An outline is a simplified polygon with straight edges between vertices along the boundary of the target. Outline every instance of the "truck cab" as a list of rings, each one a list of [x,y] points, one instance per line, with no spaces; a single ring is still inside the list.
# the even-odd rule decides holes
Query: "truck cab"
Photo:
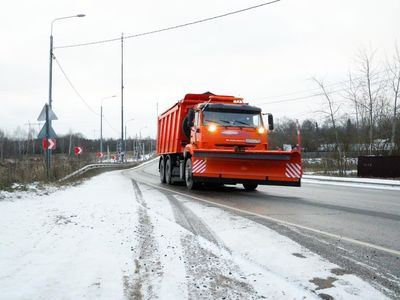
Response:
[[[190,131],[190,144],[202,149],[221,149],[238,151],[253,150],[268,150],[268,139],[267,130],[264,124],[260,108],[244,104],[205,103],[196,106],[191,114]],[[269,128],[273,129],[273,124],[270,124]]]

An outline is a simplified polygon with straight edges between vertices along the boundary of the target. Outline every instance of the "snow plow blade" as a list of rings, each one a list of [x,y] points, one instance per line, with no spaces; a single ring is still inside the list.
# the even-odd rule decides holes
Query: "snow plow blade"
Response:
[[[301,185],[302,168],[300,152],[296,150],[288,151],[253,151],[237,152],[220,150],[216,151],[198,150],[193,153],[193,180],[197,182],[215,182],[227,184],[252,183],[266,185],[293,186],[300,187]]]

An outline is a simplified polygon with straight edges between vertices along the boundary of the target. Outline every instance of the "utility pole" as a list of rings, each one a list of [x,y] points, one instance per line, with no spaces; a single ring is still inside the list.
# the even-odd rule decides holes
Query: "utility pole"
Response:
[[[51,152],[51,151],[52,150],[48,149],[48,145],[47,145],[49,138],[50,127],[51,125],[49,121],[49,106],[51,106],[47,104],[45,105],[46,121],[45,128],[46,134],[45,132],[46,138],[46,176],[48,181],[50,178],[51,156],[50,158]]]
[[[103,112],[103,108],[101,104],[100,115],[100,153],[103,153],[103,140],[102,131],[103,133],[102,126]],[[102,158],[101,159],[102,161]]]
[[[127,151],[127,126],[125,123],[125,144],[124,142],[125,151]]]
[[[121,162],[124,162],[124,150],[125,152],[124,145],[124,111],[123,102],[124,94],[123,69],[123,60],[124,56],[123,49],[123,34],[122,32],[121,39],[121,140],[120,144],[121,154]]]

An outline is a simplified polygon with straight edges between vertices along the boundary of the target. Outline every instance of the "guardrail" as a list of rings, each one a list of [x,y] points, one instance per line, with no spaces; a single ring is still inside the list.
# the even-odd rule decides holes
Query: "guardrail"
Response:
[[[101,168],[120,168],[122,167],[127,168],[132,167],[136,165],[136,163],[96,163],[98,164],[93,164],[87,165],[78,170],[74,171],[74,172],[57,181],[62,182],[76,176],[79,176],[85,173],[90,170]]]

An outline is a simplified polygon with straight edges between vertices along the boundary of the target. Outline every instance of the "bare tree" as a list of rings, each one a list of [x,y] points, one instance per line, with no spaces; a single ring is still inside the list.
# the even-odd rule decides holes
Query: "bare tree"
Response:
[[[395,47],[395,53],[393,63],[389,65],[388,69],[389,75],[389,83],[392,94],[393,100],[393,110],[392,121],[391,140],[390,155],[392,155],[395,144],[395,139],[396,131],[398,102],[400,95],[400,54],[397,44]]]
[[[360,146],[361,142],[360,127],[360,121],[362,125],[363,123],[363,116],[360,111],[360,84],[358,80],[354,79],[351,73],[349,73],[348,81],[347,85],[345,89],[345,93],[344,97],[350,101],[354,107],[355,115],[357,139],[357,154],[360,155]]]
[[[361,87],[362,98],[359,104],[366,110],[368,118],[369,144],[369,153],[371,156],[373,147],[374,139],[374,129],[376,121],[376,117],[383,115],[378,112],[383,108],[385,80],[381,77],[381,72],[378,71],[375,66],[374,56],[375,52],[368,53],[365,51],[361,51],[359,55],[360,89]]]
[[[313,78],[313,79],[321,89],[322,93],[325,98],[327,102],[329,111],[328,112],[324,111],[321,111],[324,113],[329,115],[330,120],[335,135],[336,147],[338,153],[338,157],[340,169],[341,174],[343,170],[342,165],[343,167],[343,158],[340,144],[339,139],[338,132],[336,124],[336,117],[335,117],[340,107],[341,106],[336,106],[332,99],[331,99],[330,95],[327,91],[323,82],[315,78]]]

